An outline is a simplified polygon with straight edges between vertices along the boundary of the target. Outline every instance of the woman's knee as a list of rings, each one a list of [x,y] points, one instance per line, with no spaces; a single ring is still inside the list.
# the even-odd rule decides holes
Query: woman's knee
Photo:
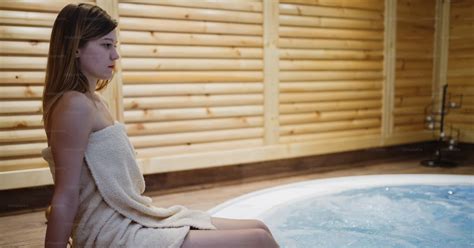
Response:
[[[254,227],[255,225],[255,228],[262,229],[269,233],[270,235],[271,233],[271,232],[266,224],[260,220],[254,219],[255,220],[251,220],[253,224]]]

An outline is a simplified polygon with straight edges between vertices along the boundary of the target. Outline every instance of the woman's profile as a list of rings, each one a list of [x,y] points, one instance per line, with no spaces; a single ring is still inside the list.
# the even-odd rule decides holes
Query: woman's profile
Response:
[[[153,205],[151,199],[142,195],[144,191],[144,181],[136,163],[133,147],[129,141],[123,124],[113,119],[105,102],[96,91],[106,87],[113,75],[115,62],[120,57],[116,49],[117,38],[116,31],[117,23],[104,11],[99,7],[87,4],[69,4],[60,11],[54,23],[51,36],[43,98],[43,120],[49,146],[41,152],[48,162],[54,179],[54,190],[45,238],[45,247],[66,247],[71,236],[74,247],[243,247],[278,247],[269,230],[264,223],[257,220],[236,220],[210,217],[206,212],[188,209],[182,206],[176,205],[169,208],[162,208]]]

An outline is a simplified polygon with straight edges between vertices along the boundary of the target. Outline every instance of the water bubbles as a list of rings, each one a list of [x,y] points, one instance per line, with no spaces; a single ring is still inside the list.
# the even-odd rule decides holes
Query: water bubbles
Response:
[[[415,185],[400,186],[393,185],[364,189],[356,189],[336,194],[305,199],[306,203],[298,201],[282,205],[272,209],[270,214],[266,214],[264,220],[274,232],[276,238],[283,247],[319,247],[323,248],[342,247],[349,243],[351,247],[377,248],[382,247],[471,247],[474,242],[472,231],[474,220],[470,217],[474,210],[474,191],[472,186],[451,186]]]

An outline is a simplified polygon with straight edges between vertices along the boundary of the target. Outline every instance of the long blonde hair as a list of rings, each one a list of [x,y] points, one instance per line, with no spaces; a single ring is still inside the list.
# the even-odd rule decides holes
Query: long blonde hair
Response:
[[[84,74],[80,70],[78,57],[77,59],[75,55],[76,50],[85,46],[88,41],[97,39],[109,33],[117,27],[117,22],[110,17],[106,12],[99,7],[88,4],[68,4],[59,13],[54,23],[51,35],[46,72],[45,83],[43,94],[43,120],[45,128],[52,110],[56,103],[65,92],[73,90],[83,93],[92,93],[96,90],[101,90],[105,88],[110,80],[98,80],[96,89],[90,89],[88,81]]]

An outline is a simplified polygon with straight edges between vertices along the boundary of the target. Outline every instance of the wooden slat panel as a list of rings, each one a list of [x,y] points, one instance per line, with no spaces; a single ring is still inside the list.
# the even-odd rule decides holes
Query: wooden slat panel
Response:
[[[138,18],[126,17],[120,18],[120,26],[121,30],[138,31],[170,32],[183,33],[219,34],[248,35],[261,35],[263,32],[261,25],[245,24],[223,23],[215,22],[193,21],[170,20],[162,19]]]
[[[345,81],[327,81],[305,82],[282,82],[280,85],[280,92],[284,93],[291,92],[297,92],[324,91],[347,90],[360,90],[377,89],[381,89],[382,83],[378,80],[349,80]]]
[[[47,58],[45,57],[37,57],[21,56],[23,57],[15,56],[0,56],[0,68],[4,70],[13,70],[17,69],[26,70],[45,70],[46,68]]]
[[[239,11],[243,11],[256,12],[261,13],[262,9],[262,5],[261,1],[191,1],[187,0],[183,1],[163,0],[121,0],[121,3],[131,3],[150,4],[155,5],[157,4],[165,6],[170,6],[187,7],[194,8],[217,9],[232,10]]]
[[[384,14],[380,11],[362,10],[329,7],[317,6],[301,6],[297,4],[286,4],[282,3],[280,6],[280,13],[285,14],[297,15],[314,16],[338,17],[359,19],[382,20]]]
[[[2,151],[0,154],[0,159],[4,159],[5,157],[26,156],[36,156],[40,155],[41,148],[42,149],[46,147],[47,147],[47,143],[31,143],[27,144],[23,144],[5,145],[0,145],[0,150]]]
[[[159,45],[157,44],[170,45],[196,45],[219,46],[228,46],[251,47],[262,47],[262,38],[255,36],[236,36],[228,35],[206,34],[197,34],[175,33],[146,32],[136,31],[130,31],[124,30],[120,32],[122,43],[137,44],[152,44]],[[2,27],[0,27],[0,39],[1,35]]]
[[[382,71],[316,71],[312,72],[302,71],[281,71],[280,74],[280,81],[302,81],[325,80],[349,80],[370,79],[382,79]]]
[[[25,114],[27,113],[32,114],[36,114],[41,113],[42,108],[42,104],[41,101],[0,101],[0,114]]]
[[[241,70],[245,71],[252,70],[258,71],[263,69],[262,61],[258,59],[191,59],[148,58],[123,58],[122,63],[123,69],[129,71],[138,70],[142,71],[146,70],[155,71],[183,71],[188,70],[197,71],[201,70],[206,71],[235,70]]]
[[[146,85],[145,87],[141,87],[141,85],[124,85],[124,95],[128,97],[129,96],[152,96],[177,95],[210,94],[231,94],[260,93],[263,91],[263,87],[262,83],[222,83],[200,84],[181,84],[158,84]]]
[[[0,84],[44,84],[45,77],[45,73],[43,72],[29,71],[2,71],[2,73],[0,73]]]
[[[47,175],[51,177],[48,166],[46,162],[43,158],[38,157],[36,158],[28,158],[10,159],[0,160],[0,177],[4,173],[19,171],[25,170],[34,169],[43,169],[47,170],[48,174]],[[25,187],[33,186],[30,181],[23,182],[19,181],[17,182],[13,181],[13,184],[9,184],[12,189],[18,187],[18,184],[25,184]]]
[[[340,127],[348,128],[347,121],[358,117],[357,123],[363,123],[361,111],[370,109],[369,117],[374,117],[372,124],[380,128],[380,118],[381,94],[383,62],[383,32],[382,11],[365,10],[347,7],[361,2],[323,1],[280,1],[281,22],[286,26],[280,26],[280,36],[279,43],[281,59],[280,64],[280,111],[282,115],[280,121],[299,123],[295,127],[302,127],[293,130],[287,126],[282,126],[281,132],[282,140],[299,142],[298,139],[307,140],[303,136],[313,137],[315,131],[323,133],[333,131],[328,129]],[[292,139],[284,138],[286,134],[296,135],[296,132],[305,132],[300,138]],[[319,119],[322,111],[339,111]],[[363,129],[368,127],[354,125],[354,129]],[[296,120],[286,119],[292,115],[297,115]],[[329,122],[324,124],[316,123],[323,120]],[[383,1],[377,2],[383,5]]]
[[[235,117],[233,118],[223,118],[207,120],[197,120],[175,121],[152,122],[144,123],[132,123],[126,125],[127,132],[130,136],[152,134],[160,134],[173,133],[197,131],[205,131],[238,128],[242,128],[259,127],[263,126],[263,117]]]
[[[280,3],[287,3],[300,4],[315,5],[332,7],[349,8],[357,8],[375,10],[383,10],[383,1],[377,0],[356,0],[358,1],[350,0],[280,0]]]
[[[264,85],[264,100],[263,104],[264,110],[264,126],[263,141],[265,146],[277,144],[279,139],[279,130],[280,126],[279,119],[279,77],[280,69],[278,64],[279,62],[278,46],[279,32],[279,1],[273,1],[265,0],[263,5],[264,9],[264,45],[264,69],[263,67],[264,77],[263,81]]]
[[[192,125],[194,123],[217,121],[227,117],[238,118],[257,118],[262,114],[263,92],[263,28],[262,3],[253,4],[237,3],[226,6],[216,3],[214,9],[212,4],[204,2],[137,1],[144,5],[123,3],[119,6],[121,17],[122,41],[124,48],[123,68],[124,88],[125,122],[139,126],[158,121],[160,125],[183,120],[182,125],[188,127],[175,133],[162,134],[154,132],[132,139],[132,143],[137,147],[146,147],[147,151],[155,151],[168,154],[173,151],[181,154],[178,149],[190,150],[187,146],[192,146],[192,150],[212,147],[211,143],[225,143],[225,132],[237,134],[245,125],[229,126],[229,130],[217,131],[217,126],[213,125],[213,130],[220,135],[210,134],[211,130]],[[262,130],[259,126],[259,136],[241,138],[255,141],[262,136]],[[228,142],[233,143],[232,136],[228,136]],[[208,147],[197,143],[210,143]],[[252,12],[255,7],[261,11]],[[136,32],[141,29],[146,32]]]
[[[363,30],[343,29],[316,28],[299,27],[280,27],[279,29],[280,37],[285,38],[303,38],[336,39],[345,39],[368,40],[383,40],[383,32],[379,31],[367,31]]]
[[[368,70],[382,70],[383,63],[379,60],[372,61],[364,60],[330,60],[326,61],[308,60],[280,60],[280,66],[281,70],[335,70],[355,70],[359,71]]]
[[[366,118],[379,117],[381,113],[381,109],[358,109],[360,110],[336,111],[328,111],[320,112],[318,111],[310,113],[296,114],[289,114],[281,115],[280,120],[282,125],[308,123],[325,122],[347,120],[361,119]]]
[[[3,55],[7,55],[11,54],[16,55],[20,54],[23,55],[47,55],[49,47],[49,43],[47,42],[25,41],[0,41],[0,54]]]
[[[0,24],[9,24],[27,26],[41,26],[52,27],[57,14],[49,13],[30,12],[18,11],[12,11],[0,10]]]
[[[240,149],[247,148],[255,147],[255,148],[264,146],[262,139],[243,139],[241,140],[230,141],[220,142],[215,142],[201,143],[191,144],[172,146],[161,147],[141,148],[136,149],[138,159],[142,159],[167,156],[188,155],[194,153],[199,153],[211,151],[220,151]]]
[[[262,58],[262,48],[229,47],[217,47],[195,46],[172,46],[150,45],[143,45],[123,44],[121,47],[121,57],[142,57],[177,58],[252,58],[250,59]]]
[[[153,96],[149,97],[129,98],[123,98],[125,110],[140,109],[177,108],[194,107],[227,106],[250,105],[255,105],[263,103],[263,98],[262,94],[249,94],[251,93],[243,95],[216,95],[202,96],[198,95],[186,96],[158,96],[160,97]]]
[[[281,26],[293,26],[308,27],[331,28],[345,28],[364,29],[368,29],[383,30],[383,23],[377,21],[367,20],[360,20],[340,18],[320,17],[301,16],[287,15],[279,15],[279,21]]]
[[[167,134],[153,135],[135,136],[129,137],[135,148],[181,145],[212,142],[244,139],[261,138],[263,135],[263,128],[259,127],[254,128],[247,128],[223,130],[211,131],[196,132]]]
[[[130,84],[162,83],[179,83],[183,82],[194,83],[217,82],[251,82],[262,81],[263,76],[263,72],[240,72],[230,71],[208,72],[139,72],[135,72],[123,71],[123,79],[125,83]]]
[[[182,20],[191,20],[214,21],[224,22],[245,23],[254,23],[259,24],[263,22],[262,13],[256,13],[242,12],[223,10],[217,10],[202,8],[192,8],[156,5],[144,5],[124,3],[119,3],[119,13],[121,17],[140,17],[163,18]]]
[[[242,106],[220,107],[197,108],[183,109],[174,109],[152,110],[142,110],[144,111],[136,110],[127,111],[124,113],[125,121],[126,123],[132,122],[155,121],[163,121],[186,120],[194,119],[217,118],[228,117],[251,116],[258,116],[263,114],[263,106]]]
[[[329,111],[337,111],[350,110],[381,108],[381,100],[360,100],[358,101],[341,101],[329,102],[307,103],[280,104],[280,114],[292,114],[301,113]]]
[[[89,3],[90,4],[95,5],[95,0],[59,0],[49,1],[27,0],[23,0],[19,1],[15,0],[5,0],[0,2],[0,9],[24,10],[30,11],[47,12],[51,12],[55,13],[59,12],[62,8],[68,4],[73,3],[77,4],[83,2]]]
[[[7,40],[13,40],[32,41],[30,40],[37,41],[49,41],[51,33],[51,28],[39,27],[12,26],[6,25],[0,25],[0,39]]]
[[[334,60],[343,59],[367,59],[369,60],[382,59],[384,54],[380,51],[368,51],[346,50],[340,50],[318,49],[279,49],[279,55],[281,59],[336,59]]]
[[[449,61],[453,60],[469,58],[472,59],[474,59],[474,46],[473,48],[463,49],[450,49],[449,57]],[[449,63],[448,64],[449,66]]]
[[[279,48],[297,48],[320,49],[329,49],[352,50],[377,50],[383,48],[383,43],[379,41],[355,40],[319,39],[287,38],[279,38]]]
[[[431,96],[400,96],[394,98],[394,106],[396,107],[415,106],[420,106],[418,105],[426,106],[431,103]]]
[[[0,131],[0,143],[7,143],[28,142],[33,142],[46,141],[46,135],[44,129],[40,128],[42,129],[24,130],[19,130],[11,131],[13,130],[4,131]]]
[[[43,90],[43,86],[3,86],[0,92],[0,98],[1,100],[6,99],[13,99],[22,98],[33,99],[37,99],[42,97]]]
[[[354,130],[340,131],[324,132],[312,134],[292,135],[282,136],[280,139],[282,144],[286,144],[302,142],[309,142],[317,140],[331,140],[336,138],[351,137],[363,136],[380,134],[380,128],[370,128],[372,129]]]
[[[280,129],[280,133],[282,136],[291,135],[296,134],[294,135],[324,132],[339,131],[365,129],[376,128],[380,127],[381,123],[380,118],[373,118],[371,119],[365,119],[348,121],[326,122],[311,124],[282,125]]]
[[[284,93],[280,94],[280,102],[283,103],[308,102],[337,101],[346,100],[355,100],[366,99],[364,100],[373,99],[380,99],[382,94],[381,90],[373,91],[366,90],[364,91],[359,91],[355,92],[351,91],[345,91],[323,92],[299,93]]]

